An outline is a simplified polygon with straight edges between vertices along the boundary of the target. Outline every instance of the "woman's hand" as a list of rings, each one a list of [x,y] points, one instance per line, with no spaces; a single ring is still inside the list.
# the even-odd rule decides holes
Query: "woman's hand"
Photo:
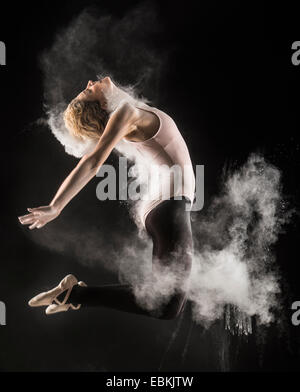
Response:
[[[47,224],[49,222],[55,219],[60,213],[58,209],[53,206],[40,206],[42,207],[32,208],[27,208],[27,209],[30,213],[26,215],[22,216],[19,216],[18,218],[21,224],[26,225],[30,225],[28,229],[40,228]]]

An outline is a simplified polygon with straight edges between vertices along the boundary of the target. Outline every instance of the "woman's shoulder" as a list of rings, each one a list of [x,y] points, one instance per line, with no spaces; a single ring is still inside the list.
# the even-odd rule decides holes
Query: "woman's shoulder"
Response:
[[[120,103],[116,109],[110,115],[117,119],[129,117],[134,113],[138,110],[137,109],[136,107],[133,103],[127,101],[121,102]]]
[[[139,116],[139,112],[135,105],[130,102],[126,101],[122,102],[118,106],[111,115],[109,121],[109,127],[112,129],[121,129],[125,130],[126,128],[130,132],[134,131],[136,128],[135,123]]]

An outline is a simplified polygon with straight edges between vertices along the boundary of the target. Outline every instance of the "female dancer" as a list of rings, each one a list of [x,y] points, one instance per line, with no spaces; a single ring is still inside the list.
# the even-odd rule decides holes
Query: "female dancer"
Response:
[[[45,314],[51,314],[72,309],[77,310],[83,306],[104,306],[128,312],[164,319],[175,319],[182,311],[187,299],[186,283],[189,277],[192,265],[193,244],[190,217],[190,209],[194,201],[195,179],[189,153],[184,140],[172,118],[160,110],[140,101],[134,99],[122,89],[116,86],[108,76],[96,82],[89,81],[86,88],[69,104],[64,114],[65,125],[72,136],[79,142],[88,138],[96,140],[95,147],[91,152],[85,154],[60,187],[49,205],[35,208],[28,208],[29,213],[18,218],[23,225],[29,225],[29,229],[40,228],[59,216],[62,210],[70,201],[96,174],[114,148],[121,140],[139,150],[149,167],[154,164],[180,167],[182,171],[182,181],[179,188],[174,187],[174,182],[163,183],[157,196],[141,203],[140,214],[144,229],[153,242],[152,270],[158,278],[171,271],[176,276],[174,289],[164,302],[164,306],[157,312],[157,309],[145,309],[137,303],[132,286],[128,284],[107,285],[95,287],[89,287],[73,275],[67,275],[54,289],[38,294],[28,302],[30,306],[47,306]]]

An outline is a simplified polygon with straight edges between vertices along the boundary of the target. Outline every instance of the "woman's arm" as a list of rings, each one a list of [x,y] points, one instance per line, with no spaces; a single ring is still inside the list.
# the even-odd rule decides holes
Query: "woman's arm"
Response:
[[[95,162],[92,155],[84,155],[81,159],[77,165],[66,178],[61,185],[49,205],[50,206],[60,213],[63,209],[78,192],[95,176],[96,172]]]
[[[73,197],[95,176],[99,168],[106,160],[117,143],[125,136],[133,130],[133,115],[134,109],[130,104],[126,103],[121,107],[111,116],[101,137],[96,147],[91,153],[85,155],[60,186],[57,192],[49,205],[36,208],[28,209],[30,213],[18,218],[22,224],[30,224],[30,229],[43,227],[47,223],[56,218]]]

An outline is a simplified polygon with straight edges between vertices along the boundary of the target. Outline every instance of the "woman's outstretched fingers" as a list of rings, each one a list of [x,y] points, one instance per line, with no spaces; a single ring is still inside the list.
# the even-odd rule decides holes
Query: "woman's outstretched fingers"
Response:
[[[46,225],[46,224],[59,216],[60,212],[58,210],[51,206],[40,206],[42,207],[32,208],[28,208],[26,209],[30,212],[26,215],[20,216],[18,218],[21,224],[26,225],[30,225],[30,229],[36,228],[40,228]]]
[[[33,214],[29,214],[22,216],[18,217],[19,221],[23,224],[27,224],[32,223],[35,219],[36,221],[36,216]]]
[[[20,223],[24,224],[25,223],[31,219],[31,217],[23,216],[22,216],[18,217],[18,218],[20,222]]]
[[[34,223],[36,220],[36,218],[33,218],[29,219],[20,221],[21,224],[26,225]]]
[[[30,227],[29,225],[29,229],[31,230],[39,225],[39,221],[36,220]]]
[[[34,214],[39,215],[41,214],[41,212],[39,208],[27,208],[28,211]]]

